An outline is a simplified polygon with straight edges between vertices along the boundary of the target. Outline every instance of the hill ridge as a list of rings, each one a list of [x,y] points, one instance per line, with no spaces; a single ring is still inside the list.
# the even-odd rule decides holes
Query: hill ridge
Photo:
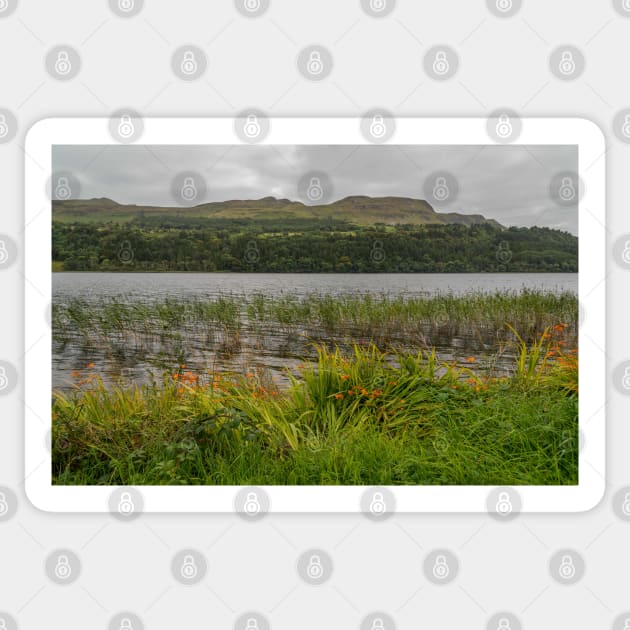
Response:
[[[385,224],[489,224],[503,228],[499,222],[479,214],[467,214],[459,212],[438,212],[426,200],[400,196],[349,195],[331,202],[315,205],[308,205],[300,201],[270,196],[254,199],[236,199],[203,203],[191,206],[163,206],[132,204],[121,204],[107,197],[88,199],[54,200],[52,204],[53,219],[58,221],[105,222],[126,222],[138,217],[155,216],[178,216],[235,219],[255,218],[260,219],[306,218],[315,219],[335,218],[360,225]]]

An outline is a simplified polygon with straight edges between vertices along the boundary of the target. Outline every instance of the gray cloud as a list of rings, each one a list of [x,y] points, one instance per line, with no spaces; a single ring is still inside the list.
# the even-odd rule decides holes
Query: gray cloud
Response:
[[[298,200],[297,183],[301,176],[313,169],[329,173],[334,186],[333,200],[352,195],[424,197],[424,181],[434,170],[451,172],[458,181],[460,192],[455,203],[435,210],[480,214],[506,225],[555,227],[578,234],[577,208],[558,206],[551,197],[549,187],[553,176],[562,171],[578,172],[577,148],[573,146],[397,146],[390,145],[284,146],[243,145],[229,146],[111,146],[57,146],[53,148],[53,172],[70,171],[78,178],[82,186],[81,198],[108,197],[118,202],[164,206],[175,205],[171,192],[171,181],[180,171],[198,171],[207,181],[206,201],[221,201],[231,199],[253,199],[271,195]]]

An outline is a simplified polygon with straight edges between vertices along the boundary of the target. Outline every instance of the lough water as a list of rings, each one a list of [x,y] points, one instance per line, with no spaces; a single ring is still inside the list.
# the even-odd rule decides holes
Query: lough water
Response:
[[[460,295],[477,292],[515,291],[533,289],[557,293],[568,291],[578,294],[578,274],[287,274],[207,273],[66,273],[53,273],[53,305],[63,305],[74,299],[97,302],[111,298],[133,302],[152,302],[164,300],[201,300],[223,295],[242,296],[261,294],[268,296],[325,294],[332,295],[362,293],[395,296],[429,296],[441,293]],[[185,330],[161,332],[159,337],[139,338],[135,331],[128,335],[117,333],[106,339],[86,339],[85,334],[69,334],[63,341],[53,338],[53,388],[71,388],[74,378],[73,373],[94,362],[94,371],[106,382],[140,383],[171,369],[183,361],[189,369],[199,372],[212,371],[244,372],[264,368],[280,383],[287,383],[286,368],[294,369],[313,353],[307,332],[299,329],[288,331],[274,325],[253,334],[245,328],[240,336],[237,347],[219,331],[217,336],[211,336],[194,325]],[[468,353],[492,353],[496,350],[471,334],[431,341],[443,359],[457,360]],[[411,348],[417,349],[417,340],[408,340]]]

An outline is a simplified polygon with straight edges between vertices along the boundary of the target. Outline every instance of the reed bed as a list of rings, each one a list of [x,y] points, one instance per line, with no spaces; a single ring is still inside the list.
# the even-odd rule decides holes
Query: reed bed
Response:
[[[478,333],[487,337],[501,331],[506,339],[510,336],[504,325],[507,321],[525,341],[532,341],[540,331],[559,322],[568,323],[566,334],[577,336],[578,303],[575,294],[567,292],[559,294],[527,290],[520,292],[475,293],[459,296],[445,294],[426,297],[414,297],[365,294],[321,295],[271,297],[260,294],[249,296],[223,296],[200,300],[167,300],[142,302],[123,298],[112,298],[95,302],[74,299],[66,303],[53,305],[53,339],[62,343],[78,336],[87,342],[105,340],[115,334],[151,338],[165,337],[194,329],[198,334],[239,335],[245,328],[251,334],[266,330],[271,325],[289,335],[301,330],[309,334],[344,332],[356,336],[370,337],[375,342],[386,342],[392,336],[449,334],[453,335]]]

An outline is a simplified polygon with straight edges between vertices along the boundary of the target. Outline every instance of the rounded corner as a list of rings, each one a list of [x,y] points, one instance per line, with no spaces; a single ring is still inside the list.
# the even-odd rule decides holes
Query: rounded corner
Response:
[[[24,485],[24,493],[27,499],[31,506],[40,512],[49,514],[55,512],[49,509],[44,503],[40,501],[41,497],[39,492],[36,491],[39,489],[32,488],[33,484],[27,479]]]

